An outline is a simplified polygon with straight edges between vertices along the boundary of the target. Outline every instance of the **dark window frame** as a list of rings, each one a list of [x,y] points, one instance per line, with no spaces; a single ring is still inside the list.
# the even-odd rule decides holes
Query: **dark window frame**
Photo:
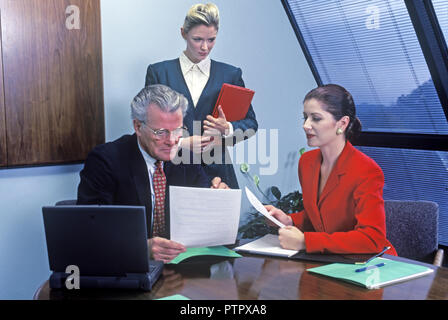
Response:
[[[431,0],[402,0],[404,1],[421,47],[439,98],[447,120],[448,122],[448,51],[444,36],[437,19]],[[448,151],[448,135],[430,134],[392,133],[394,132],[361,132],[360,136],[356,140],[354,144],[359,146],[380,147],[425,150]],[[289,6],[288,0],[281,0],[282,4],[298,40],[313,75],[318,85],[323,85],[322,80],[316,67],[300,30]]]

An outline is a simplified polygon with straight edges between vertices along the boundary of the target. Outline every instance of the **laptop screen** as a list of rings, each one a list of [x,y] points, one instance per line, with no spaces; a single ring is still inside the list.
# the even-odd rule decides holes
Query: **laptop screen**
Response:
[[[145,212],[145,207],[129,206],[102,206],[96,205],[76,206],[48,206],[42,208],[50,269],[55,272],[65,272],[68,265],[74,265],[78,267],[82,275],[105,276],[121,276],[127,273],[148,273],[149,254],[147,242],[147,234]]]

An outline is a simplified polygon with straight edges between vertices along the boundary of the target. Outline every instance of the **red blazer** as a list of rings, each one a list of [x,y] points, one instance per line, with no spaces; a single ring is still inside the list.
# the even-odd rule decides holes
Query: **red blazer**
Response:
[[[378,253],[386,246],[392,247],[387,253],[396,256],[396,251],[392,246],[386,238],[385,216],[383,195],[384,177],[382,170],[374,161],[347,142],[330,175],[318,202],[317,198],[322,158],[321,151],[317,149],[307,152],[301,156],[299,163],[299,177],[302,188],[304,210],[300,212],[291,214],[294,224],[304,233],[307,252],[358,254],[365,253]]]

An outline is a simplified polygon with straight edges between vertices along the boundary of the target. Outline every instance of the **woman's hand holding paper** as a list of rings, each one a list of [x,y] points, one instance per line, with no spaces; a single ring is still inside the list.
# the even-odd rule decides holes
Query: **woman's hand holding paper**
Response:
[[[271,205],[265,205],[264,207],[266,208],[269,214],[278,220],[286,226],[292,226],[293,224],[292,218],[281,210]],[[276,226],[273,222],[268,219],[266,219],[266,223],[271,226]]]

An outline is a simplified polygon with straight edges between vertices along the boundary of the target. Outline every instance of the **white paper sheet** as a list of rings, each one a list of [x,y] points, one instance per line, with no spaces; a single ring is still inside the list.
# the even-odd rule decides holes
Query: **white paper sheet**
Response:
[[[261,213],[267,218],[273,222],[281,228],[285,227],[285,225],[278,220],[272,216],[271,216],[267,210],[264,206],[252,192],[246,187],[245,188],[246,194],[248,199],[254,208]]]
[[[182,187],[170,186],[170,234],[171,240],[178,242],[188,247],[201,247],[231,244],[235,243],[239,224],[241,204],[241,190],[237,189],[219,189]]]
[[[281,246],[277,235],[268,234],[263,237],[238,247],[233,250],[238,251],[243,251],[251,253],[268,255],[289,257],[299,252],[295,250],[283,249]]]

